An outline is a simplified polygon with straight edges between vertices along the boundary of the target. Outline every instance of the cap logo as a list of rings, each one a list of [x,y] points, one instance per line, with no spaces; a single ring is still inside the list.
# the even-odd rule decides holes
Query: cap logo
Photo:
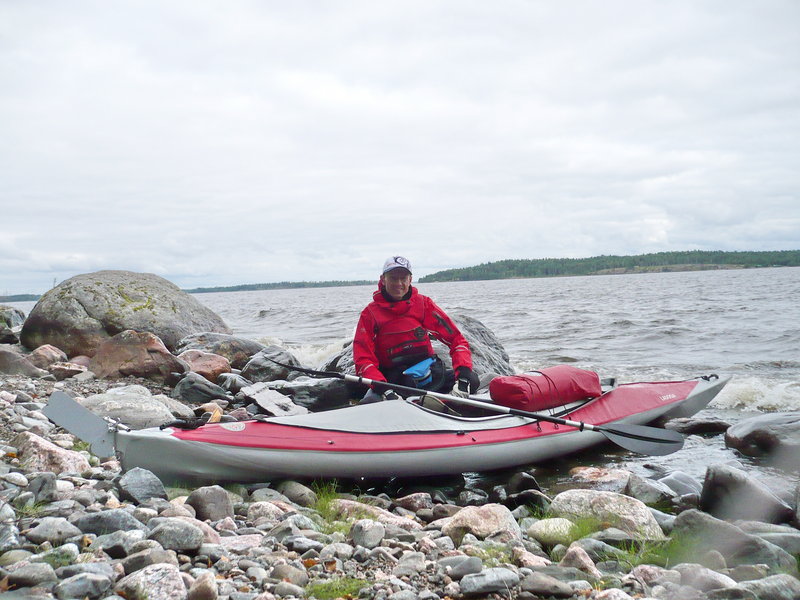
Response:
[[[395,263],[407,269],[409,268],[409,261],[405,258],[401,256],[394,256],[393,259]]]

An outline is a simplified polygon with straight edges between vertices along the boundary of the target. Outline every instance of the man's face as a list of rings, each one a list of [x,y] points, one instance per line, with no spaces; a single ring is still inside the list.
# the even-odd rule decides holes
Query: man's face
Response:
[[[398,301],[402,299],[408,292],[411,285],[412,277],[411,273],[407,270],[402,268],[396,268],[382,275],[381,279],[387,293],[393,300]]]

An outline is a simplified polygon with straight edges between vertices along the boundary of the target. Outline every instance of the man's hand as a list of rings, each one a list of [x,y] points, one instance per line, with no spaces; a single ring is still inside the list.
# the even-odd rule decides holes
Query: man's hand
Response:
[[[393,390],[389,389],[382,393],[383,400],[398,400],[403,399]]]
[[[470,381],[466,379],[459,379],[454,386],[450,394],[453,396],[464,398],[469,398]]]

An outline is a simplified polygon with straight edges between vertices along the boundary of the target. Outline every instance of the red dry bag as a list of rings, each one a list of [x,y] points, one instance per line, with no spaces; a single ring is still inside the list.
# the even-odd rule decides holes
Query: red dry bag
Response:
[[[573,402],[601,395],[602,391],[599,377],[597,373],[566,365],[559,365],[528,374],[496,377],[490,383],[489,390],[491,398],[496,404],[527,411],[534,411],[552,408]]]

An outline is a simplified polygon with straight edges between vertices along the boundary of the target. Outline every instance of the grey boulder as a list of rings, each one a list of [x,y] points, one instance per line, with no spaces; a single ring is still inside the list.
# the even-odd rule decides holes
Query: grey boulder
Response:
[[[20,338],[23,345],[32,349],[44,344],[51,344],[61,349],[69,356],[81,354],[92,356],[101,342],[125,330],[132,330],[152,333],[160,338],[169,349],[173,351],[181,339],[191,334],[204,331],[230,333],[229,329],[220,317],[193,297],[170,282],[153,274],[116,270],[109,270],[79,275],[66,280],[43,295],[34,307],[23,324]]]

